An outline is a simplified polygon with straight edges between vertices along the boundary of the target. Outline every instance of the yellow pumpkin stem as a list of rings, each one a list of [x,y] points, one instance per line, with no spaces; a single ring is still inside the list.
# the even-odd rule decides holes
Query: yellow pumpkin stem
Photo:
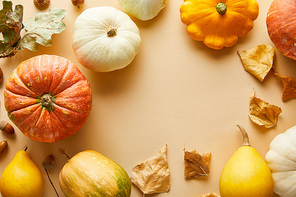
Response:
[[[222,2],[221,2],[217,4],[216,9],[219,14],[224,15],[225,14],[227,10],[227,6]]]
[[[23,149],[23,151],[27,151],[28,147],[26,144]]]
[[[241,145],[246,146],[250,146],[249,138],[247,133],[244,128],[240,125],[237,125],[239,128],[243,137],[243,144]]]

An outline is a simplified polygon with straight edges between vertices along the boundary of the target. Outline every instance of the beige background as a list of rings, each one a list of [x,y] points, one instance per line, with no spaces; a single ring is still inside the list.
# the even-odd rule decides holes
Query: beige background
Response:
[[[242,38],[232,47],[216,51],[208,48],[201,42],[194,41],[186,32],[186,26],[181,22],[179,10],[182,0],[169,0],[167,6],[156,18],[145,22],[132,18],[139,27],[143,41],[141,51],[129,66],[121,70],[108,73],[97,73],[87,69],[78,63],[71,48],[73,24],[77,16],[85,9],[96,6],[112,6],[121,10],[117,0],[87,0],[81,9],[74,7],[70,0],[64,1],[53,0],[49,6],[66,9],[68,13],[64,21],[66,25],[65,31],[53,36],[53,45],[49,47],[40,47],[38,52],[22,51],[12,58],[0,59],[0,65],[4,73],[4,82],[0,85],[1,113],[0,119],[9,121],[3,102],[3,93],[5,82],[14,68],[21,62],[31,57],[41,54],[53,54],[66,57],[76,64],[89,81],[93,92],[93,109],[84,127],[74,135],[64,140],[50,144],[35,142],[26,137],[13,125],[16,131],[13,137],[0,132],[0,140],[8,140],[9,148],[0,156],[0,174],[12,159],[17,151],[28,145],[28,152],[43,172],[45,183],[44,197],[56,196],[41,165],[44,158],[51,153],[56,157],[56,164],[50,172],[51,177],[60,195],[63,196],[58,183],[58,175],[63,166],[67,161],[66,157],[58,152],[58,148],[65,148],[70,157],[81,151],[91,149],[98,151],[122,165],[129,174],[134,166],[157,153],[164,145],[168,144],[168,160],[171,173],[171,189],[169,193],[150,196],[195,197],[211,192],[219,193],[219,177],[224,166],[233,153],[243,143],[236,124],[242,124],[248,132],[253,147],[264,157],[269,148],[269,144],[275,136],[296,124],[295,116],[296,104],[295,99],[283,103],[281,99],[282,90],[281,81],[270,73],[262,83],[245,71],[237,54],[237,50],[249,49],[260,44],[269,44],[274,47],[268,36],[265,22],[266,16],[271,0],[258,0],[260,11],[259,17],[255,22],[253,30],[246,36]],[[279,118],[277,127],[270,129],[260,127],[251,122],[248,116],[249,98],[252,92],[255,88],[256,96],[270,103],[281,107],[283,111]],[[195,149],[200,152],[212,152],[212,157],[209,177],[198,180],[185,180],[183,174],[184,169],[183,148],[190,150]],[[295,61],[286,58],[276,50],[274,65],[279,73],[283,75],[296,77],[296,68]],[[38,12],[32,1],[13,0],[14,5],[20,3],[24,4],[24,23]],[[142,197],[141,192],[133,185],[131,197]]]

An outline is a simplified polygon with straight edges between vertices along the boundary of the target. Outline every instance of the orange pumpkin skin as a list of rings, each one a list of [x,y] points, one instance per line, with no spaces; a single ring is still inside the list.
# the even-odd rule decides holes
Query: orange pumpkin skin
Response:
[[[291,59],[296,60],[296,22],[295,24],[296,16],[296,4],[295,0],[274,0],[271,5],[268,11],[266,21],[268,33],[270,38],[275,45],[278,50],[284,55]]]
[[[243,37],[244,36],[253,29],[253,23],[257,18],[259,14],[259,6],[256,0],[184,0],[183,4],[180,7],[180,14],[181,20],[187,27],[187,33],[195,40],[199,41],[203,41],[206,46],[210,48],[218,50],[227,47],[231,47],[237,42],[239,37]],[[224,13],[222,10],[218,11],[221,4],[227,7]]]
[[[75,65],[63,57],[51,55],[40,55],[22,62],[11,74],[6,84],[4,92],[4,97],[5,107],[11,120],[26,136],[35,141],[52,143],[70,136],[77,132],[84,124],[88,117],[92,107],[92,92],[88,81]]]

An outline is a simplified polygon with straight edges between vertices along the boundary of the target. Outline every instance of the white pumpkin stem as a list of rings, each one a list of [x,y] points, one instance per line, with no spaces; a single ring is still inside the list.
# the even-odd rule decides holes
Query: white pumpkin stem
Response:
[[[241,145],[246,146],[250,146],[249,138],[247,133],[244,128],[240,125],[237,125],[239,128],[243,137],[243,144]]]
[[[108,29],[107,36],[109,37],[113,37],[117,35],[117,29],[113,27],[111,27]]]

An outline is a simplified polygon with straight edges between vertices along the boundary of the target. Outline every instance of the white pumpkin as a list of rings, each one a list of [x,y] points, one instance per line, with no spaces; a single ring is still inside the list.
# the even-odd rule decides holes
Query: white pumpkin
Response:
[[[271,170],[274,181],[275,186],[273,191],[278,194],[282,197],[296,197],[296,126],[295,126],[282,133],[276,136],[272,141],[270,145],[270,149],[267,153],[265,158],[268,165]]]
[[[78,16],[74,24],[73,41],[72,43],[74,52],[78,61],[84,66],[92,70],[99,72],[107,72],[120,69],[125,67],[131,63],[140,50],[141,42],[140,32],[137,26],[130,18],[127,14],[115,8],[106,6],[99,7],[95,7],[87,9]]]
[[[167,0],[118,0],[119,4],[125,12],[139,19],[144,21],[149,20],[157,16],[162,9],[166,6],[167,2]]]

